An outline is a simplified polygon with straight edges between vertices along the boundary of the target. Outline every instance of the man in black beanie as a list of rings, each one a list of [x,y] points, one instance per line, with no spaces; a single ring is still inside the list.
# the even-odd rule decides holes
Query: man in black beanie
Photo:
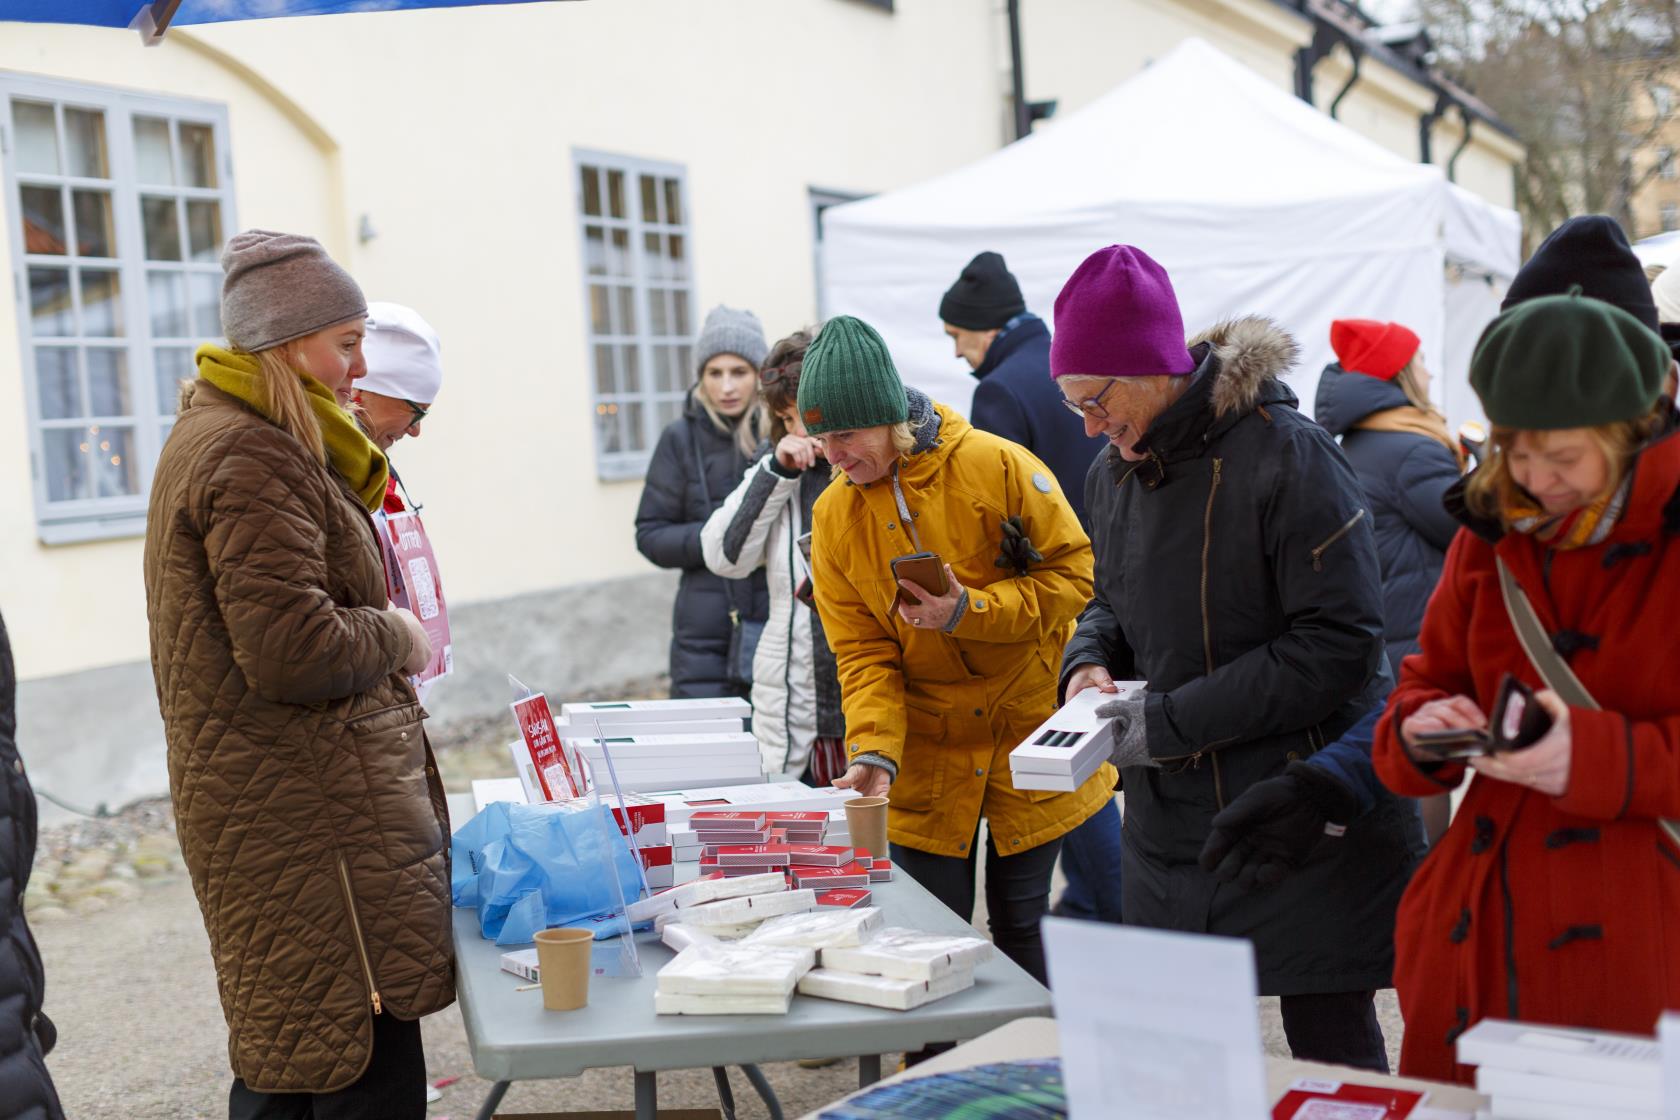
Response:
[[[966,360],[980,384],[976,387],[969,419],[976,427],[1011,440],[1027,448],[1050,468],[1083,525],[1087,526],[1083,488],[1088,468],[1106,441],[1085,436],[1081,419],[1066,409],[1049,371],[1050,332],[1041,318],[1027,311],[1020,287],[999,253],[984,251],[972,259],[942,299],[939,310],[946,334],[953,340],[956,356]]]
[[[957,356],[966,360],[978,381],[969,420],[977,428],[1021,444],[1050,469],[1086,531],[1085,478],[1106,440],[1086,437],[1082,418],[1068,410],[1049,370],[1051,335],[1043,320],[1027,311],[1020,287],[999,253],[986,251],[973,258],[941,300],[939,313]],[[1068,887],[1052,911],[1060,916],[1120,922],[1121,820],[1113,801],[1065,836],[1061,859]]]
[[[1516,274],[1501,305],[1501,312],[1536,297],[1568,294],[1571,286],[1579,286],[1583,295],[1617,306],[1635,317],[1655,333],[1659,331],[1658,313],[1643,266],[1618,223],[1607,215],[1586,215],[1568,219],[1551,233]]]

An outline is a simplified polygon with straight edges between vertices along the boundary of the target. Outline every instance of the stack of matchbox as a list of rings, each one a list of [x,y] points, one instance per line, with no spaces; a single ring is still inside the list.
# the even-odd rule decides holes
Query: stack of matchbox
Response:
[[[555,729],[560,740],[587,762],[597,785],[608,784],[607,753],[621,790],[627,793],[764,783],[765,779],[756,739],[744,730],[744,719],[750,715],[750,706],[740,698],[564,703]]]
[[[847,908],[869,905],[874,861],[865,853],[861,855],[849,846],[824,844],[828,816],[821,812],[702,811],[692,814],[689,824],[699,839],[701,874],[720,873],[726,877],[778,873],[785,874],[792,888],[814,890],[819,906]],[[890,863],[882,870],[890,879]]]
[[[1457,1039],[1458,1062],[1477,1067],[1476,1090],[1492,1098],[1487,1115],[1498,1120],[1571,1120],[1589,1116],[1597,1120],[1658,1120],[1661,1116],[1661,1045],[1649,1037],[1485,1019]]]
[[[838,945],[821,948],[821,967],[807,973],[797,982],[800,994],[897,1010],[909,1010],[973,987],[975,969],[991,957],[992,943],[977,937],[939,935],[895,927],[878,930],[857,946]]]
[[[1079,693],[1030,734],[1026,741],[1010,752],[1011,779],[1015,788],[1023,790],[1073,791],[1079,788],[1094,775],[1111,754],[1112,744],[1111,720],[1096,716],[1095,709],[1105,703],[1144,689],[1144,681],[1117,682],[1118,693],[1105,693],[1092,688]]]

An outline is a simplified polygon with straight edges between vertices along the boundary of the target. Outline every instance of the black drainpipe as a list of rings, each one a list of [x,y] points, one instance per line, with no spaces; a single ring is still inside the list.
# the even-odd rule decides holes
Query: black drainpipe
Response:
[[[1458,105],[1463,127],[1462,139],[1449,158],[1446,168],[1447,179],[1451,182],[1456,182],[1455,170],[1457,161],[1472,142],[1473,119],[1468,109],[1462,105]]]
[[[1025,138],[1031,130],[1032,121],[1031,112],[1025,98],[1020,17],[1020,0],[1008,0],[1007,6],[1012,72],[1012,109],[1016,140]]]
[[[1446,113],[1453,103],[1445,92],[1439,92],[1434,110],[1419,117],[1419,134],[1420,162],[1427,164],[1432,163],[1432,129]]]
[[[1348,47],[1351,58],[1351,72],[1346,82],[1333,100],[1327,114],[1333,119],[1337,119],[1340,104],[1351,91],[1360,78],[1363,49],[1349,42]]]
[[[1314,104],[1313,73],[1317,64],[1330,54],[1337,42],[1341,41],[1339,35],[1325,23],[1315,21],[1313,38],[1310,44],[1298,49],[1295,55],[1295,93],[1298,98],[1310,104]]]

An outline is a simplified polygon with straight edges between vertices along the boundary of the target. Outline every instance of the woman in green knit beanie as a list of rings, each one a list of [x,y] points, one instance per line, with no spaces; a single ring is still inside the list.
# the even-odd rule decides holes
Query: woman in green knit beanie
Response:
[[[1525,1020],[1614,1031],[1645,1031],[1663,1008],[1680,1006],[1680,972],[1651,965],[1680,957],[1680,707],[1673,682],[1680,670],[1680,539],[1673,513],[1680,490],[1680,439],[1673,436],[1672,403],[1661,395],[1672,361],[1662,339],[1624,310],[1576,294],[1524,302],[1495,319],[1476,346],[1470,379],[1492,424],[1491,455],[1466,484],[1459,532],[1425,614],[1418,653],[1407,657],[1372,746],[1376,773],[1397,794],[1426,797],[1469,783],[1448,830],[1409,884],[1396,918],[1394,979],[1406,1025],[1400,1072],[1407,1076],[1468,1080],[1471,1071],[1456,1062],[1452,1040],[1487,1016]],[[1511,736],[1512,710],[1497,707],[1507,676],[1533,687],[1551,726],[1533,744],[1460,761],[1430,742],[1430,733],[1490,728]]]
[[[1039,925],[1048,905],[1052,869],[1064,835],[1110,802],[1116,774],[1107,763],[1057,791],[1016,789],[1007,757],[1057,707],[1056,667],[1092,587],[1091,546],[1048,468],[1018,445],[974,428],[954,411],[903,385],[882,337],[861,320],[842,316],[827,323],[805,353],[797,399],[801,420],[846,481],[831,484],[813,506],[812,587],[841,685],[847,771],[835,784],[868,796],[888,795],[891,859],[966,921],[974,915],[980,821],[988,822],[987,902],[991,929],[998,948],[1042,982],[1046,977]],[[893,560],[917,553],[933,555],[924,584],[943,572],[945,590],[894,579]]]

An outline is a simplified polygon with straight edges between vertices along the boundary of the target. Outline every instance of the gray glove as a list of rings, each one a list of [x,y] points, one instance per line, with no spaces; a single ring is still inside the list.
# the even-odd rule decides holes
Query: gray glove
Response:
[[[1111,719],[1113,736],[1110,761],[1118,768],[1135,767],[1158,767],[1158,763],[1150,756],[1147,745],[1145,710],[1146,692],[1140,690],[1099,705],[1094,711],[1098,717]]]

